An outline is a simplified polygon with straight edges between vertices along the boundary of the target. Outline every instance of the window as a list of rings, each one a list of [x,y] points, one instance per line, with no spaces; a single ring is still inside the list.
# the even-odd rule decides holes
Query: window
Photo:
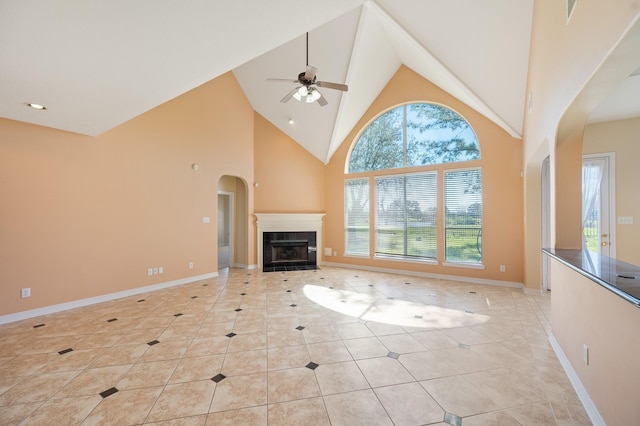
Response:
[[[353,146],[347,164],[347,173],[367,173],[364,177],[345,180],[345,224],[346,254],[368,256],[371,251],[378,257],[400,258],[407,260],[437,261],[440,246],[445,263],[482,264],[482,173],[480,168],[455,169],[448,164],[480,160],[480,149],[475,133],[463,117],[454,111],[441,105],[425,103],[414,103],[400,106],[382,114],[365,128]],[[370,201],[370,185],[375,187],[374,199]],[[440,196],[438,184],[442,180],[444,192]],[[370,228],[370,217],[374,222],[373,234]],[[438,235],[444,236],[444,242],[438,242]],[[372,247],[369,235],[375,236]]]
[[[400,256],[411,258],[427,258],[436,259],[437,249],[437,230],[436,226],[437,198],[437,175],[434,171],[426,173],[379,177],[375,177],[376,189],[376,217],[375,232],[376,238],[375,255]]]
[[[480,159],[479,147],[475,134],[464,118],[455,112],[441,105],[420,103],[404,105],[393,109],[383,114],[371,123],[362,133],[353,147],[349,160],[348,172],[351,173],[456,162]]]
[[[346,254],[357,255],[369,255],[369,181],[366,179],[350,179],[345,182],[345,218]]]
[[[476,263],[482,263],[482,175],[480,169],[470,170],[444,171],[445,234],[445,262]]]

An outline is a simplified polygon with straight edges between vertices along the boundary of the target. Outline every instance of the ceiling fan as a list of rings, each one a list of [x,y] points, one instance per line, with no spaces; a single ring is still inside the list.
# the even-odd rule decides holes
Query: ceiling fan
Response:
[[[308,65],[308,33],[307,31],[306,36],[306,71],[299,74],[296,80],[286,79],[268,78],[267,81],[278,82],[297,83],[299,85],[282,98],[280,102],[285,103],[289,101],[292,97],[299,101],[304,101],[309,104],[317,101],[320,106],[325,106],[328,102],[320,92],[317,87],[321,87],[343,91],[347,91],[348,87],[346,84],[318,81],[316,76],[317,68]]]

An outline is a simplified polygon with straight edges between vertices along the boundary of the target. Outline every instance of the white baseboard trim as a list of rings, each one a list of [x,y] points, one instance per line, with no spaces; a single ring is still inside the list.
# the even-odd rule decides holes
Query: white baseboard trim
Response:
[[[323,266],[327,266],[370,271],[413,276],[428,278],[440,279],[464,282],[478,284],[498,286],[521,289],[525,288],[524,287],[523,283],[506,281],[492,280],[477,278],[458,276],[431,273],[396,269],[347,264],[325,261]]]
[[[529,288],[523,286],[523,292],[528,295],[538,296],[543,295],[549,294],[551,292],[546,291],[541,289]]]
[[[573,367],[564,353],[558,342],[552,334],[549,334],[549,340],[551,345],[563,368],[575,390],[587,413],[594,426],[606,426],[606,423],[601,415]]]
[[[219,276],[217,272],[213,272],[206,274],[200,275],[152,285],[122,291],[84,299],[77,300],[16,313],[0,316],[0,324],[4,324],[54,313],[95,304],[144,293],[176,286]]]
[[[234,263],[233,266],[235,268],[251,270],[257,269],[257,265],[255,264],[250,265],[238,263]]]

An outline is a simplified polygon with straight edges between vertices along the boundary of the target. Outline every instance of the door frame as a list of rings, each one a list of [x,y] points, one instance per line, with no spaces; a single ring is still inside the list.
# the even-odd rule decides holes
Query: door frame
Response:
[[[615,165],[615,152],[605,152],[599,153],[583,154],[583,161],[586,159],[602,159],[606,160],[608,172],[606,176],[608,183],[607,190],[608,188],[609,204],[607,211],[609,219],[609,257],[614,258],[616,257],[616,227],[617,223],[616,216],[616,198]],[[605,208],[607,206],[601,206],[601,208]]]
[[[228,207],[224,213],[226,214],[229,220],[229,233],[228,237],[229,247],[229,267],[234,267],[234,242],[235,238],[234,225],[234,209],[235,203],[234,199],[235,193],[233,192],[223,191],[217,190],[217,196],[221,195],[228,196]],[[219,246],[219,240],[218,243]]]

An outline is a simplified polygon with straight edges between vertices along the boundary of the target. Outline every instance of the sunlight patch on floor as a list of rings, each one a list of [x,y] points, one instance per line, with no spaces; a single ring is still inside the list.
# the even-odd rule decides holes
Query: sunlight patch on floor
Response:
[[[326,308],[342,314],[358,318],[363,320],[409,327],[436,328],[450,328],[483,324],[489,320],[489,316],[470,312],[395,299],[383,299],[360,293],[344,290],[336,290],[314,285],[305,285],[303,289],[305,296],[312,301]]]

